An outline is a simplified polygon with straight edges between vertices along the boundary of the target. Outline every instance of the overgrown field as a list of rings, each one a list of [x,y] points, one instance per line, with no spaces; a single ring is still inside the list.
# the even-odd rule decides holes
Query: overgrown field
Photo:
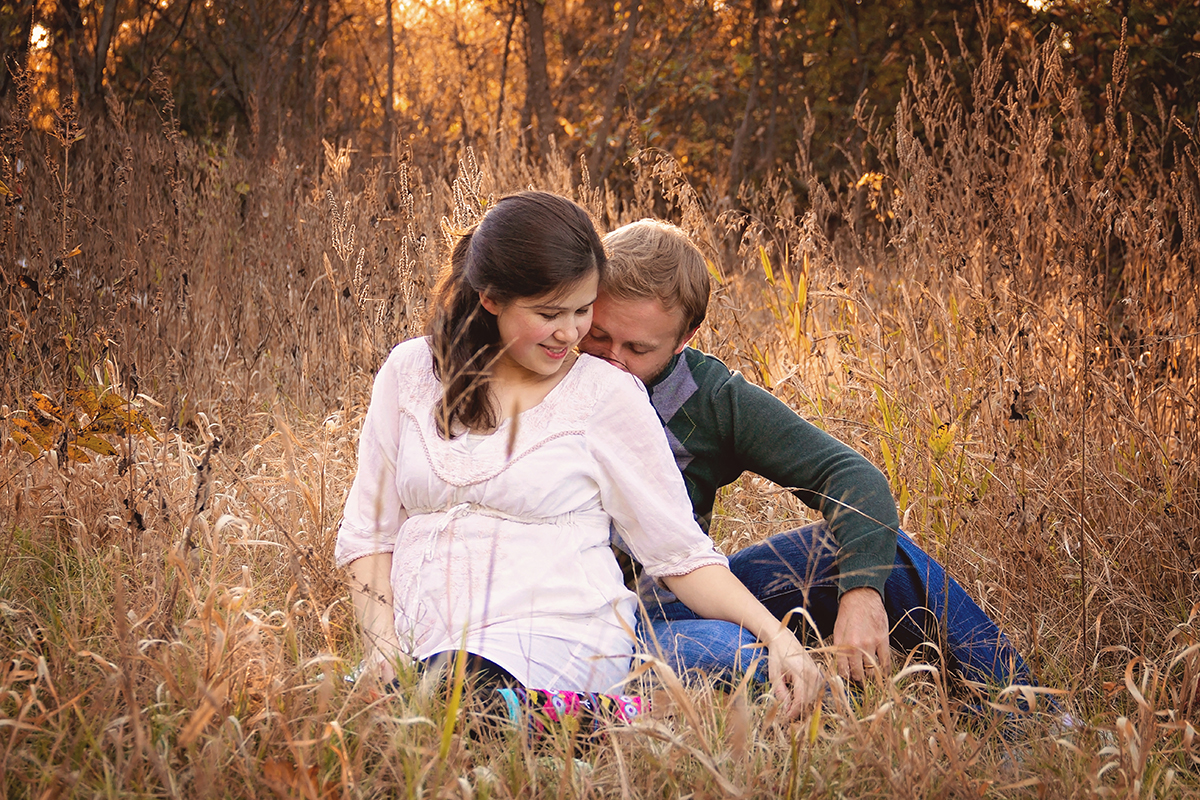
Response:
[[[1121,65],[1109,90],[1107,125],[1091,129],[1051,44],[1009,85],[986,56],[969,86],[956,86],[941,55],[912,72],[906,99],[894,118],[859,117],[866,144],[847,155],[856,171],[818,178],[803,140],[794,165],[724,209],[684,182],[670,158],[647,149],[631,164],[634,192],[619,197],[594,186],[574,158],[528,167],[506,143],[428,164],[331,143],[320,156],[298,157],[282,141],[268,159],[240,156],[235,137],[201,142],[178,133],[166,84],[157,87],[161,127],[132,122],[114,97],[105,121],[80,121],[64,108],[56,132],[29,131],[20,102],[3,109],[2,288],[6,313],[0,431],[0,791],[10,797],[100,796],[751,797],[1177,796],[1200,791],[1200,419],[1200,141],[1164,108],[1155,120],[1120,115]],[[471,715],[447,713],[444,692],[411,689],[384,698],[341,679],[358,660],[352,613],[331,554],[373,373],[392,344],[419,332],[430,287],[448,252],[448,234],[469,224],[497,196],[530,186],[562,192],[587,205],[604,230],[649,214],[679,221],[708,249],[719,284],[700,344],[786,399],[798,412],[867,453],[889,476],[906,529],[940,559],[1012,636],[1071,717],[1063,719],[1040,694],[1037,714],[1011,719],[1012,693],[994,696],[996,715],[970,715],[945,689],[936,659],[900,661],[894,678],[849,698],[836,686],[819,715],[790,726],[775,719],[769,699],[741,689],[679,688],[652,658],[634,683],[655,697],[651,716],[574,749],[570,730],[537,742],[470,734]],[[721,497],[715,533],[728,551],[793,526],[809,513],[788,494],[745,477]]]

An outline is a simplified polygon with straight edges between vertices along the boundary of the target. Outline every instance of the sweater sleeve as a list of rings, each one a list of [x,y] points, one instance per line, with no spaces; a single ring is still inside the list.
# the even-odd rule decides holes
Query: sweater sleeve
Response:
[[[335,564],[341,567],[364,556],[393,552],[399,528],[407,516],[400,499],[396,481],[396,466],[399,455],[400,408],[398,394],[403,366],[402,352],[399,346],[393,351],[375,379],[370,405],[360,434],[357,471],[346,501],[343,518],[335,544]]]
[[[658,578],[683,575],[710,564],[728,565],[727,559],[715,549],[712,541],[695,522],[683,479],[674,461],[662,427],[645,393],[632,377],[622,373],[615,375],[613,395],[600,403],[589,419],[586,434],[589,449],[597,464],[601,504],[612,519],[616,531],[648,574]]]
[[[871,586],[882,595],[895,558],[899,519],[887,478],[862,454],[810,423],[769,392],[746,381],[740,374],[733,373],[719,391],[718,408],[730,428],[724,436],[733,444],[738,465],[792,491],[807,506],[823,514],[839,546],[839,595],[856,587]]]

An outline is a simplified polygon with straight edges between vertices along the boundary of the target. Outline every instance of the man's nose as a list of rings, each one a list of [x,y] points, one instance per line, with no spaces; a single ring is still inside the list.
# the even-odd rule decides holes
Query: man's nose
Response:
[[[611,359],[613,355],[611,347],[603,343],[588,333],[583,338],[584,346],[587,351],[599,357]]]

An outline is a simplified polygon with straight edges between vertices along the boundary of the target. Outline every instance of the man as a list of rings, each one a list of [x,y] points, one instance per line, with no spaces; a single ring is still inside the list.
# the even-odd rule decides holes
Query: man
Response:
[[[644,381],[685,479],[696,517],[707,531],[717,491],[749,470],[788,489],[826,519],[745,548],[729,557],[731,570],[780,620],[788,616],[798,633],[811,634],[813,627],[837,648],[837,670],[845,678],[862,682],[875,668],[889,669],[892,643],[906,651],[929,644],[936,646],[953,672],[970,681],[987,684],[1033,683],[1027,666],[995,624],[930,556],[899,530],[897,511],[886,478],[861,454],[807,422],[771,394],[729,371],[719,360],[687,346],[706,315],[710,281],[703,256],[682,230],[662,222],[643,220],[615,230],[604,239],[609,262],[595,306],[592,327],[580,348],[618,364]],[[753,654],[753,638],[733,624],[702,620],[649,581],[638,582],[653,637],[680,669],[729,675],[743,669]]]

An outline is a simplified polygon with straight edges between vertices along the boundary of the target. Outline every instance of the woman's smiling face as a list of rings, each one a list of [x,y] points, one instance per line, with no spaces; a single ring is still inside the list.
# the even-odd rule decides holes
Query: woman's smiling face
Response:
[[[481,292],[480,298],[484,309],[496,316],[502,353],[494,368],[498,371],[508,371],[516,378],[553,377],[567,362],[567,356],[589,330],[598,287],[598,274],[594,271],[583,279],[566,287],[534,297],[516,299],[500,304]]]

